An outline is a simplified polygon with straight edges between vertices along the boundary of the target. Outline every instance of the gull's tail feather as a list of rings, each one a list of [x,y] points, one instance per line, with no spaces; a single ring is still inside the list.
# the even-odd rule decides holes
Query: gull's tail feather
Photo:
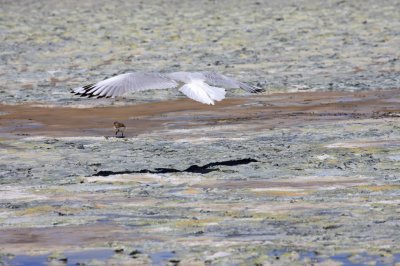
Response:
[[[191,82],[181,87],[180,91],[186,95],[188,97],[194,100],[205,104],[214,105],[214,101],[219,101],[225,98],[226,91],[222,88],[214,87],[210,86],[203,82]]]
[[[187,83],[189,84],[186,84],[180,88],[180,91],[188,97],[196,101],[206,104],[210,105],[214,105],[214,101],[213,101],[202,87],[203,86],[199,86],[199,84],[191,83]]]
[[[203,88],[211,99],[216,101],[220,101],[225,98],[226,93],[225,89],[217,87],[210,86],[206,84]]]

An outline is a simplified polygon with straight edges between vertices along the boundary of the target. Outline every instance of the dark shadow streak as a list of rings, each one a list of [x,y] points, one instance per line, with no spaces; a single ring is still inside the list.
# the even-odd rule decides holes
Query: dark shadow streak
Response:
[[[184,170],[180,170],[172,168],[156,168],[153,170],[145,169],[133,171],[115,171],[101,170],[92,176],[106,176],[118,174],[146,173],[162,174],[165,173],[177,173],[184,172],[204,174],[215,171],[219,171],[219,168],[209,168],[216,166],[232,166],[239,165],[248,164],[252,162],[258,162],[257,160],[249,158],[245,158],[247,159],[230,160],[219,162],[215,162],[204,165],[203,166],[193,165]]]

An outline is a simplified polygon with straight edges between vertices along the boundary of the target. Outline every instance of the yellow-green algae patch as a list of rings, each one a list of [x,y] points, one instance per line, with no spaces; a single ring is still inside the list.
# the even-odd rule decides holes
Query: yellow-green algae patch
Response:
[[[222,219],[220,218],[214,217],[216,218],[197,219],[187,219],[178,221],[174,223],[176,227],[186,227],[184,228],[191,227],[202,227],[210,225],[215,225],[219,223]]]
[[[299,189],[291,189],[289,188],[285,190],[286,189],[279,189],[273,188],[275,189],[262,188],[258,188],[260,189],[255,188],[250,190],[257,195],[265,195],[281,197],[296,197],[308,195],[313,193],[313,190],[307,190],[307,191]]]
[[[355,187],[362,190],[367,190],[372,192],[387,191],[396,190],[400,190],[400,185],[364,185],[360,186]]]

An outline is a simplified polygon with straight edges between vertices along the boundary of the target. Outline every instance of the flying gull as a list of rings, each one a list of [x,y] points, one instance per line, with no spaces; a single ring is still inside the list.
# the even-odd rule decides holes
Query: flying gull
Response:
[[[73,89],[72,92],[78,95],[84,96],[101,98],[105,97],[109,98],[123,95],[128,92],[135,92],[147,90],[179,88],[180,91],[188,97],[199,102],[210,105],[214,105],[215,101],[220,101],[225,98],[226,93],[225,89],[241,88],[249,92],[254,93],[262,91],[260,88],[246,84],[221,74],[213,72],[185,72],[161,73],[149,73],[135,72],[133,73],[127,73],[115,76],[96,83]]]

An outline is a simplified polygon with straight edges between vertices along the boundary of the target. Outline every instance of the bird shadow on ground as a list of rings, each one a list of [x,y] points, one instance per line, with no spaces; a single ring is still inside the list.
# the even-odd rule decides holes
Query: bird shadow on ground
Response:
[[[102,170],[93,175],[96,176],[107,176],[119,174],[145,173],[161,174],[164,173],[175,173],[184,172],[204,174],[215,171],[219,171],[219,168],[211,168],[217,166],[233,166],[247,164],[254,162],[258,162],[257,160],[250,158],[246,158],[244,159],[230,160],[218,162],[214,162],[201,166],[193,165],[183,170],[176,169],[172,168],[156,168],[153,170],[146,169],[130,171],[129,170],[125,171],[114,171]]]

